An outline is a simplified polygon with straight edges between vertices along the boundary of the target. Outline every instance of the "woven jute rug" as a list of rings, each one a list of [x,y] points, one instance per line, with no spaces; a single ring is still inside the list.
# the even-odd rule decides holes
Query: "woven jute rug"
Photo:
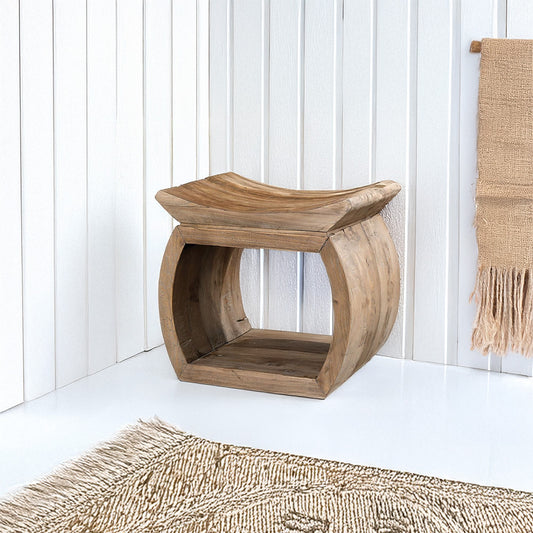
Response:
[[[157,419],[127,428],[114,440],[101,446],[86,456],[66,465],[46,479],[25,488],[0,505],[0,529],[2,533],[62,532],[105,533],[124,532],[251,533],[329,533],[350,532],[380,533],[495,532],[533,532],[533,494],[450,481],[410,474],[216,443],[185,434]]]
[[[486,354],[490,352],[503,356],[509,349],[533,357],[533,80],[533,40],[482,39],[479,96],[478,165],[479,174],[476,191],[476,211],[475,222],[479,254],[475,292],[477,311],[472,338],[472,346]]]

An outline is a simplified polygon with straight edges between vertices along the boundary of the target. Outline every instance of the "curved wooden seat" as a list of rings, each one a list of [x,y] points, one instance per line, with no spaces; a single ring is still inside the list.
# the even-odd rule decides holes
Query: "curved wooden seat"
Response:
[[[277,229],[287,231],[306,231],[327,232],[351,225],[379,213],[383,208],[400,190],[400,186],[393,181],[384,181],[358,188],[346,190],[292,190],[268,185],[247,179],[234,173],[226,173],[187,183],[183,185],[162,190],[157,193],[156,198],[167,211],[182,224],[225,226]]]
[[[160,317],[164,340],[174,369],[181,380],[201,383],[318,398],[324,398],[367,362],[387,339],[396,318],[399,299],[399,265],[397,252],[379,211],[400,191],[400,186],[391,180],[355,189],[336,191],[296,191],[262,184],[229,172],[160,191],[156,198],[180,224],[174,228],[163,257],[159,286]],[[327,272],[331,287],[334,316],[333,334],[329,336],[252,328],[244,310],[239,282],[241,254],[244,248],[273,248],[319,253]]]

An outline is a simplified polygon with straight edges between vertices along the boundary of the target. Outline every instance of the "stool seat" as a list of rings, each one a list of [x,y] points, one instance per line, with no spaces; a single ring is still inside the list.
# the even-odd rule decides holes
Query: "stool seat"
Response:
[[[235,226],[240,227],[274,229],[286,231],[303,231],[330,232],[350,225],[378,214],[383,208],[400,190],[400,186],[394,181],[384,181],[357,188],[345,190],[291,190],[253,181],[232,172],[228,172],[159,191],[155,198],[179,223],[187,225]]]

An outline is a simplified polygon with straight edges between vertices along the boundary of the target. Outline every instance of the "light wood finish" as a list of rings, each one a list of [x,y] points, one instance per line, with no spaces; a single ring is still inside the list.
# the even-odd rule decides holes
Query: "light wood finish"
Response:
[[[264,248],[286,250],[295,250],[309,252],[319,252],[326,241],[328,235],[323,232],[278,230],[274,232],[268,229],[258,228],[242,228],[223,226],[201,225],[180,225],[180,231],[185,241],[191,244],[214,245],[221,245],[246,248]]]
[[[167,348],[174,368],[179,376],[185,365],[238,337],[250,329],[242,304],[239,283],[239,268],[242,249],[213,246],[186,245],[177,226],[171,236],[164,255],[159,285],[159,301],[161,325]]]
[[[173,230],[163,258],[159,288],[160,317],[165,344],[178,377],[185,381],[318,398],[324,398],[370,359],[387,339],[396,318],[399,299],[399,263],[394,245],[379,211],[400,188],[392,181],[349,191],[291,191],[257,183],[228,173],[163,191],[156,196],[162,205],[182,223]],[[261,247],[318,252],[324,262],[331,286],[334,312],[333,336],[255,329],[251,329],[243,308],[239,280],[241,254],[245,247]],[[266,230],[281,221],[283,228]],[[179,204],[186,195],[189,203]],[[312,212],[317,213],[317,220],[313,220]]]
[[[400,186],[392,181],[384,181],[355,189],[336,191],[313,191],[293,190],[267,185],[247,179],[230,172],[159,191],[156,196],[161,205],[177,220],[183,225],[211,225],[256,228],[266,228],[293,231],[313,231],[328,232],[349,225],[377,214],[400,191]]]
[[[477,41],[475,40],[471,42],[470,48],[470,52],[473,53],[480,53],[481,51],[482,44],[481,41]]]
[[[318,378],[318,382],[325,393],[337,387],[367,362],[379,349],[388,337],[396,318],[399,301],[399,266],[398,257],[387,228],[381,216],[377,215],[371,219],[338,232],[330,237],[321,252],[321,256],[326,268],[331,285],[334,315],[333,339],[328,356]]]

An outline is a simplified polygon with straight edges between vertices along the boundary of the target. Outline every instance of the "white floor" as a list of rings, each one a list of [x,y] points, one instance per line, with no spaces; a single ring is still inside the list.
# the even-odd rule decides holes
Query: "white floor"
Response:
[[[288,397],[183,383],[177,381],[163,348],[157,348],[33,401],[0,414],[0,495],[45,474],[66,459],[79,455],[100,441],[109,438],[124,425],[155,415],[185,430],[210,439],[232,443],[427,474],[448,478],[533,491],[533,379],[517,376],[377,357],[324,401]]]

